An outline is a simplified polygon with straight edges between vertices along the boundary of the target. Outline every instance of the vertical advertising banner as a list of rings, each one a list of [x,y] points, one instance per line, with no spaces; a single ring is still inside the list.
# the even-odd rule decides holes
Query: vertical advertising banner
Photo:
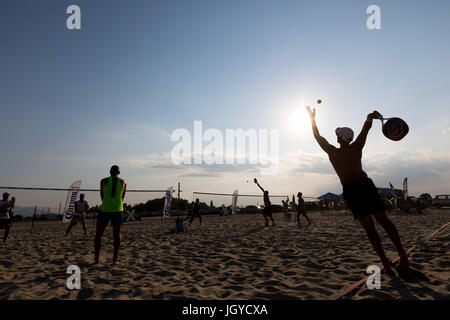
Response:
[[[167,189],[165,196],[165,200],[163,212],[163,217],[168,216],[170,212],[171,203],[174,190],[174,189],[175,188],[171,187]]]
[[[70,187],[70,189],[68,193],[65,205],[63,216],[63,223],[69,223],[71,220],[73,216],[75,208],[75,203],[77,199],[81,185],[81,180],[74,182]]]
[[[238,190],[235,190],[232,195],[232,204],[231,208],[232,210],[232,214],[235,214],[237,210],[238,194]]]
[[[408,186],[407,182],[408,178],[405,178],[403,182],[403,189],[404,199],[406,200],[408,196]]]

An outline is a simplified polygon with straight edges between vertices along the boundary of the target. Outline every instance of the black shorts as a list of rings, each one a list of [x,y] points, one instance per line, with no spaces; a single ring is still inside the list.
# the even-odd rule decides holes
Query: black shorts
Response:
[[[110,220],[111,221],[111,225],[114,226],[119,226],[123,225],[124,221],[123,211],[117,212],[105,212],[99,211],[97,217],[97,219],[105,224],[108,224]]]
[[[270,217],[272,216],[272,209],[271,207],[267,207],[266,209],[266,206],[263,210],[263,214]]]
[[[371,179],[367,177],[365,177],[349,183],[344,185],[343,186],[343,196],[348,206],[352,212],[356,221],[366,216],[368,216],[377,212],[386,210],[386,206],[384,205],[376,187]]]
[[[72,227],[76,225],[80,220],[81,223],[85,223],[86,221],[85,222],[85,217],[84,215],[78,216],[80,215],[74,215],[71,220],[71,225]]]

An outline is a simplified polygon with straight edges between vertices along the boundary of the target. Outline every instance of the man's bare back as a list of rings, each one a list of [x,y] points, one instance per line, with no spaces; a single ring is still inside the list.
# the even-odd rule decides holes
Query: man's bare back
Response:
[[[362,148],[358,145],[352,143],[352,144],[339,148],[333,147],[328,154],[330,161],[340,180],[343,185],[361,178],[367,177],[367,174],[363,171],[361,162],[362,154]]]
[[[312,120],[313,132],[315,138],[321,147],[328,155],[330,161],[340,180],[343,185],[359,179],[367,177],[367,174],[363,171],[361,161],[363,149],[366,141],[367,135],[372,125],[372,120],[382,116],[376,111],[368,115],[361,131],[357,138],[353,143],[349,143],[337,140],[341,145],[339,149],[328,143],[328,141],[320,135],[314,118],[316,110],[312,111],[308,108]]]

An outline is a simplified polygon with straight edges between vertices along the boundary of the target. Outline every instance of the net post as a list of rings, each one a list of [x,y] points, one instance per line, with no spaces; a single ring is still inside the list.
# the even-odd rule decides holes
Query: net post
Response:
[[[35,205],[34,213],[32,218],[31,233],[33,232],[34,223],[37,211],[37,205]]]

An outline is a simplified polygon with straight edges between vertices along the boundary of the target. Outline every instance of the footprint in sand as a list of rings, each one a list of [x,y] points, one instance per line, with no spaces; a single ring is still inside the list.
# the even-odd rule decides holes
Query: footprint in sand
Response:
[[[97,279],[93,279],[92,281],[97,284],[109,284],[110,282],[109,280],[101,278],[95,278]]]
[[[66,262],[62,259],[56,259],[52,261],[50,261],[50,263],[60,266],[65,264]]]
[[[85,300],[93,296],[94,292],[94,290],[93,289],[88,287],[89,288],[83,288],[79,291],[77,296],[77,300]]]
[[[117,298],[121,295],[125,293],[124,292],[117,290],[113,289],[104,293],[103,293],[102,297],[105,299],[110,298]]]
[[[0,260],[0,265],[4,266],[5,268],[9,268],[13,266],[15,264],[11,262],[6,260]]]
[[[161,271],[157,272],[155,272],[152,274],[162,277],[170,277],[175,275],[175,273],[167,271]]]

